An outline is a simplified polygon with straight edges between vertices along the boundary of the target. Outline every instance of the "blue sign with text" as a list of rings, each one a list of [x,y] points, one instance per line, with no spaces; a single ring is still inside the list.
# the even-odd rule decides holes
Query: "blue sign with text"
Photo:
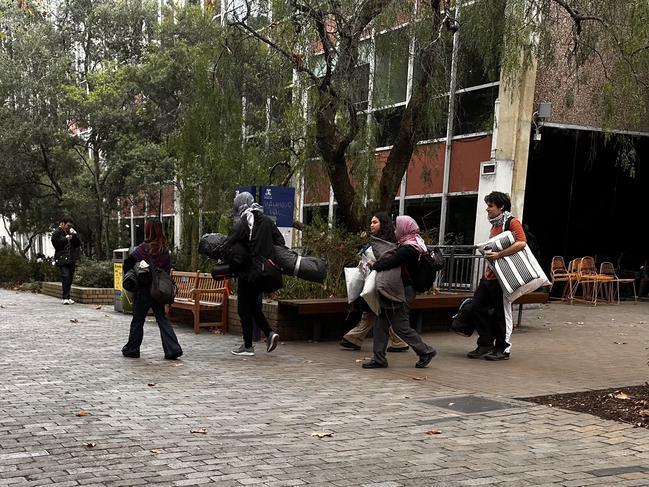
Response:
[[[294,219],[295,188],[290,187],[270,186],[260,186],[259,199],[259,203],[264,209],[264,214],[274,219],[278,227],[292,227]]]

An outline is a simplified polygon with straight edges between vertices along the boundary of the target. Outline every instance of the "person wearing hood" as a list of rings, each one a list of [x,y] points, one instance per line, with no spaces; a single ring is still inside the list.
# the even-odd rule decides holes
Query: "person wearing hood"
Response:
[[[411,276],[418,272],[419,260],[421,255],[429,251],[419,233],[419,228],[415,221],[409,216],[397,216],[396,221],[396,227],[395,234],[398,244],[396,251],[376,252],[378,260],[372,266],[373,270],[377,271],[377,286],[381,292],[381,282],[385,282],[385,290],[389,290],[390,299],[385,298],[385,291],[381,298],[381,310],[374,327],[374,358],[362,364],[362,368],[384,368],[388,367],[386,355],[390,325],[398,336],[406,342],[419,357],[416,368],[425,368],[437,354],[436,350],[424,342],[416,331],[411,328],[409,316],[410,304],[414,301],[416,294],[412,284]],[[397,283],[390,277],[394,272]],[[386,279],[381,278],[381,273],[385,273]]]
[[[473,359],[483,358],[492,361],[506,360],[510,359],[511,337],[513,325],[511,302],[504,298],[502,289],[490,264],[495,260],[515,253],[525,248],[526,244],[526,236],[521,222],[511,214],[511,201],[508,194],[494,191],[485,196],[486,209],[487,217],[492,226],[489,234],[490,238],[503,232],[508,221],[508,226],[514,237],[515,241],[512,245],[498,252],[489,251],[485,254],[488,264],[485,268],[485,273],[474,293],[473,300],[473,314],[478,335],[477,348],[467,353],[467,357]],[[493,308],[493,314],[488,311]]]
[[[223,246],[227,248],[239,243],[243,244],[249,252],[247,260],[238,272],[237,309],[242,326],[244,343],[238,348],[231,351],[232,354],[242,356],[254,356],[253,335],[253,322],[257,325],[266,336],[267,346],[267,352],[271,352],[276,348],[279,341],[279,335],[273,331],[257,302],[259,296],[262,291],[251,278],[253,273],[252,264],[252,257],[257,255],[272,259],[274,252],[273,245],[285,245],[284,239],[273,221],[267,216],[263,214],[263,208],[258,204],[254,202],[254,197],[249,192],[240,192],[234,199],[233,205],[234,213],[240,217],[234,224]]]

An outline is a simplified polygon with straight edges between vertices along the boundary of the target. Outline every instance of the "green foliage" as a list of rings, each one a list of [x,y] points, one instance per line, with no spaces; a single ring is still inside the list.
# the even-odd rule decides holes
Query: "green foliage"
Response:
[[[330,227],[325,223],[317,220],[314,224],[305,227],[302,233],[302,247],[301,251],[303,255],[323,257],[328,261],[328,274],[324,284],[312,283],[291,277],[285,277],[285,287],[276,293],[278,298],[301,298],[340,297],[346,296],[346,288],[344,272],[344,267],[357,265],[359,259],[358,252],[363,244],[370,240],[367,233],[356,234],[350,233],[338,227]]]
[[[58,281],[60,278],[60,273],[57,267],[53,263],[50,257],[39,262],[32,260],[29,261],[30,271],[30,280],[38,282],[49,282]]]
[[[0,248],[0,282],[5,283],[19,283],[29,281],[31,276],[29,262],[10,248]]]
[[[108,261],[83,260],[77,264],[74,280],[74,284],[82,287],[101,288],[112,288],[114,285],[114,270],[113,263]]]

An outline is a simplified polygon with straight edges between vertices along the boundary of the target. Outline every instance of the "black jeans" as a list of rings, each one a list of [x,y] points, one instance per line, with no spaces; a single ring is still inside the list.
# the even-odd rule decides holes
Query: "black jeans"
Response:
[[[242,325],[244,345],[247,349],[253,347],[253,321],[268,338],[272,330],[267,320],[262,311],[262,307],[258,305],[258,298],[261,291],[251,284],[244,278],[239,278],[237,296],[237,308],[239,317]]]
[[[182,354],[182,350],[172,326],[164,312],[164,305],[157,302],[151,298],[148,288],[139,288],[136,294],[133,311],[133,316],[130,328],[129,338],[127,344],[122,348],[122,352],[127,355],[138,356],[140,352],[140,347],[143,340],[143,327],[149,308],[153,310],[160,332],[165,358],[176,358]]]
[[[61,275],[62,291],[62,299],[70,299],[70,291],[75,271],[75,264],[73,263],[71,264],[59,266]]]
[[[498,280],[489,280],[482,278],[474,294],[473,298],[472,309],[477,331],[479,335],[477,342],[477,346],[490,347],[494,346],[499,350],[504,351],[509,345],[505,340],[505,331],[506,327],[503,300],[503,292]],[[493,315],[489,312],[493,308]]]

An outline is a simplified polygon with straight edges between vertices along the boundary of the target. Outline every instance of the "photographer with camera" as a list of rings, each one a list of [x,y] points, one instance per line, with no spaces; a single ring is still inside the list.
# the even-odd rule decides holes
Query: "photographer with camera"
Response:
[[[72,218],[66,217],[60,219],[58,227],[52,232],[51,241],[55,249],[54,260],[56,266],[60,268],[62,287],[62,304],[67,305],[74,304],[74,302],[70,297],[70,291],[75,271],[75,265],[78,258],[81,243],[76,231],[74,230]]]

